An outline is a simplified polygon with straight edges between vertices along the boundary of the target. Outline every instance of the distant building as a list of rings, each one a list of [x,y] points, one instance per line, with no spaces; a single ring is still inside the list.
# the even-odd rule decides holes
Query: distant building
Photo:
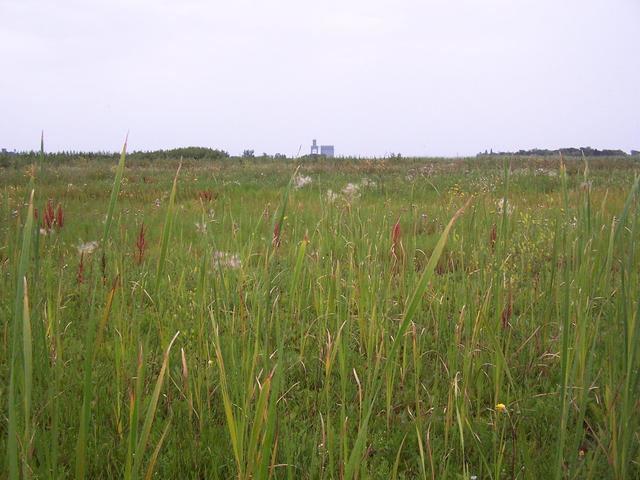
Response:
[[[334,157],[334,145],[318,145],[316,139],[313,139],[310,151],[310,155],[320,155],[328,157]]]
[[[327,157],[334,157],[334,146],[332,145],[321,145],[320,148],[320,154]]]

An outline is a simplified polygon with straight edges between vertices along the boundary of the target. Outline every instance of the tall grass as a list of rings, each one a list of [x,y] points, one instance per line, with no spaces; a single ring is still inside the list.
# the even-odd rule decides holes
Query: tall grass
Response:
[[[118,162],[51,165],[44,154],[36,176],[8,168],[0,178],[3,206],[0,210],[0,325],[5,429],[0,444],[6,452],[2,469],[7,478],[394,478],[636,478],[640,472],[639,414],[636,395],[640,384],[638,193],[640,182],[633,163],[513,159],[503,163],[410,160],[289,163],[218,161],[209,165],[191,161],[144,164],[126,157],[126,142]],[[65,228],[40,233],[34,207],[51,198],[65,207]],[[79,244],[97,238],[99,248],[83,255],[83,282],[78,282]],[[312,183],[300,186],[298,175],[311,176]],[[144,227],[144,256],[140,252],[142,223]]]
[[[19,261],[17,265],[16,280],[14,318],[11,330],[11,339],[8,403],[7,409],[8,417],[7,442],[7,453],[8,475],[12,480],[19,477],[19,455],[21,456],[24,476],[30,476],[29,455],[30,437],[29,433],[32,391],[32,367],[31,334],[27,292],[27,275],[30,253],[33,225],[33,217],[34,209],[33,204],[34,192],[32,189],[24,223]],[[21,440],[22,451],[19,452],[18,424],[19,420],[18,407],[18,393],[21,393],[24,407],[24,434]],[[22,383],[18,384],[19,366],[18,359],[20,355],[19,344],[20,330],[22,330],[23,355],[22,372]]]
[[[99,281],[98,269],[94,267],[93,272],[94,281],[89,308],[89,315],[84,346],[84,365],[82,404],[80,412],[79,428],[76,445],[75,464],[75,476],[78,480],[86,478],[86,457],[87,445],[89,441],[88,432],[91,415],[91,407],[93,395],[93,373],[96,351],[102,336],[102,331],[110,315],[114,291],[117,286],[116,280],[105,304],[102,320],[98,323],[97,303],[96,296],[98,295]],[[114,212],[124,173],[126,154],[127,140],[125,140],[122,150],[112,189],[102,235],[102,249],[106,248],[113,219]]]

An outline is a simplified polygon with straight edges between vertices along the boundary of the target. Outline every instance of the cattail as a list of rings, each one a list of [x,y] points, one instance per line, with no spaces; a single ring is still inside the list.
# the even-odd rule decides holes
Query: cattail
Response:
[[[138,264],[141,264],[143,260],[147,244],[145,236],[145,232],[144,223],[142,223],[137,239],[136,244],[137,251],[136,254],[136,260]]]
[[[55,215],[52,201],[50,199],[47,203],[47,226],[50,230],[52,228],[55,222]]]
[[[44,209],[43,218],[43,228],[48,231],[52,229],[55,221],[55,214],[51,199],[50,201],[49,199]]]
[[[80,284],[84,283],[84,252],[82,252],[80,258],[80,262],[78,267],[77,278],[77,283]]]
[[[60,229],[64,226],[64,212],[62,207],[60,203],[57,206],[56,216],[55,223],[57,228]]]

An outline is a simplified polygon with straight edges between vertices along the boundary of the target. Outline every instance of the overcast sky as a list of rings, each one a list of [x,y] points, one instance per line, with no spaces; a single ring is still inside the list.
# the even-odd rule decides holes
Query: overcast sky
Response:
[[[300,146],[305,154],[313,137],[321,144],[334,144],[338,155],[384,155],[395,151],[408,155],[469,155],[485,149],[504,150],[569,146],[640,149],[640,0],[356,0],[168,1],[60,0],[54,1],[0,0],[0,147],[22,150],[39,148],[40,131],[44,129],[46,150],[118,150],[128,130],[130,150],[143,150],[193,145],[222,148],[236,155],[244,150],[295,155]]]

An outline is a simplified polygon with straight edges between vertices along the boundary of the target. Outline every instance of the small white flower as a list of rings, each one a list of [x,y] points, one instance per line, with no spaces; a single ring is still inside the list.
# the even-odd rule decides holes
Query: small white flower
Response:
[[[326,193],[326,198],[327,202],[331,203],[335,202],[338,198],[338,194],[329,189]]]
[[[213,260],[214,266],[218,266],[235,270],[240,268],[242,264],[238,254],[233,254],[228,252],[218,251],[213,252]]]
[[[298,174],[294,179],[294,188],[296,189],[300,189],[309,184],[312,183],[312,179],[310,176],[306,176]]]
[[[497,205],[497,213],[501,215],[502,214],[504,213],[504,208],[505,200],[506,199],[502,198],[498,200]],[[511,205],[507,200],[506,211],[507,215],[511,215],[513,213],[514,209],[513,205]]]
[[[359,189],[360,188],[357,184],[349,183],[342,189],[342,193],[346,198],[348,201],[358,198],[360,194]]]
[[[372,188],[376,187],[376,182],[365,177],[366,178],[363,178],[361,182],[361,186],[365,188],[369,187]]]
[[[90,241],[85,243],[81,243],[77,248],[79,254],[81,254],[88,255],[92,253],[98,248],[99,244],[97,241]]]

